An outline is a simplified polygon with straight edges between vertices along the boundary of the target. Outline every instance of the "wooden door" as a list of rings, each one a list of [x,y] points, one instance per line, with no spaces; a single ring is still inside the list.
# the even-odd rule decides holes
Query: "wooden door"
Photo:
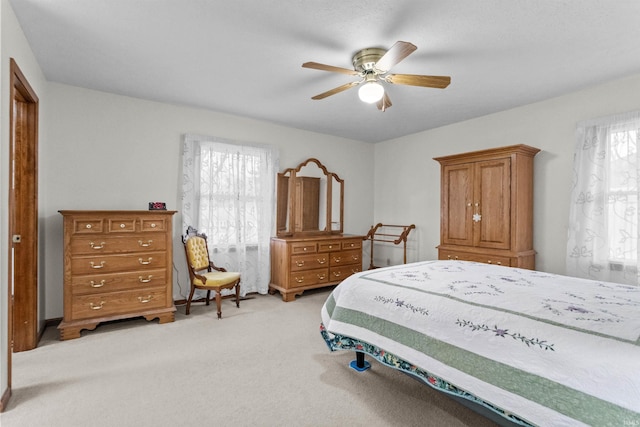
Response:
[[[473,245],[485,248],[510,249],[510,212],[511,191],[510,187],[511,177],[510,158],[503,158],[494,160],[475,163],[474,180],[473,224],[474,232]]]
[[[36,348],[38,335],[37,329],[38,283],[38,222],[37,199],[37,166],[38,98],[15,62],[12,58],[10,62],[11,82],[10,152],[9,227],[9,300],[11,307],[12,320],[9,335],[14,353]]]
[[[448,165],[443,167],[442,182],[441,221],[441,242],[444,244],[469,246],[473,244],[473,224],[472,220],[473,184],[473,163],[466,163],[468,164]]]

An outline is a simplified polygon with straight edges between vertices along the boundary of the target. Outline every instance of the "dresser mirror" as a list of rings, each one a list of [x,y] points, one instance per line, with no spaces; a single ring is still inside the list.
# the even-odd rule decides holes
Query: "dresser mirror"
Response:
[[[335,173],[329,172],[321,162],[313,157],[299,164],[296,168],[290,168],[277,175],[277,236],[282,237],[295,235],[316,234],[341,234],[343,230],[344,181],[339,178]]]

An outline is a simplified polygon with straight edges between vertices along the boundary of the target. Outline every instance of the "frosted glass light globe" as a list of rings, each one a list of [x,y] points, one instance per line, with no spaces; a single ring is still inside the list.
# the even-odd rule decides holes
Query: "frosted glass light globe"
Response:
[[[359,88],[358,93],[360,100],[366,103],[374,103],[378,101],[383,97],[384,93],[384,88],[379,83],[375,82],[368,82],[363,85]]]

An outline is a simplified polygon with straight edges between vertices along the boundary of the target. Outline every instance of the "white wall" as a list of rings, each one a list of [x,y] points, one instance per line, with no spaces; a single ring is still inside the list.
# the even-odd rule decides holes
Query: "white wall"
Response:
[[[416,223],[418,240],[409,239],[414,248],[410,260],[436,259],[439,240],[440,214],[440,167],[434,157],[514,144],[526,144],[543,150],[535,157],[534,198],[534,247],[537,251],[536,270],[565,274],[565,254],[576,123],[583,120],[640,109],[640,74],[570,94],[514,109],[377,144],[375,148],[375,199],[374,218],[376,222],[404,224]]]
[[[147,209],[148,201],[165,201],[169,210],[180,210],[179,197],[182,134],[187,133],[210,135],[241,141],[273,144],[280,149],[280,170],[293,167],[309,157],[316,157],[331,171],[337,173],[345,182],[345,233],[366,233],[372,220],[373,204],[373,145],[284,127],[258,121],[203,110],[152,102],[59,84],[49,83],[48,94],[51,112],[44,121],[46,140],[41,149],[41,180],[40,197],[44,200],[45,208],[41,213],[46,225],[44,232],[46,262],[44,273],[46,288],[44,304],[47,319],[63,317],[62,218],[57,211],[71,209]],[[188,280],[180,238],[181,218],[179,212],[174,219],[174,261],[179,274],[174,274],[180,286],[174,286],[174,296],[184,298]]]
[[[10,124],[9,120],[10,94],[10,76],[9,69],[10,57],[14,59],[36,93],[41,99],[39,108],[41,114],[46,114],[46,102],[41,101],[46,95],[46,82],[29,46],[8,0],[0,0],[0,7],[0,143],[0,396],[7,389],[8,383],[8,292],[8,227],[9,151],[9,138]],[[39,311],[41,320],[43,312]]]

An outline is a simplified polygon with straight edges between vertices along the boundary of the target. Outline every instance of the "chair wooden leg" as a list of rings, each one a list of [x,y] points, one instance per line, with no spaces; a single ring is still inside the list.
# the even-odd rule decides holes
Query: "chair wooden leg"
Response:
[[[195,287],[193,286],[192,285],[191,290],[187,301],[186,310],[186,315],[189,315],[190,313],[190,309],[192,298],[194,294],[195,290]]]
[[[217,312],[218,319],[221,319],[221,301],[222,299],[221,292],[220,290],[216,290],[216,297],[215,295],[216,300]]]
[[[239,308],[240,298],[240,282],[238,281],[235,287],[236,291],[236,304],[237,308]]]
[[[209,306],[210,304],[210,299],[211,291],[209,290],[207,290],[206,299],[206,305]]]

